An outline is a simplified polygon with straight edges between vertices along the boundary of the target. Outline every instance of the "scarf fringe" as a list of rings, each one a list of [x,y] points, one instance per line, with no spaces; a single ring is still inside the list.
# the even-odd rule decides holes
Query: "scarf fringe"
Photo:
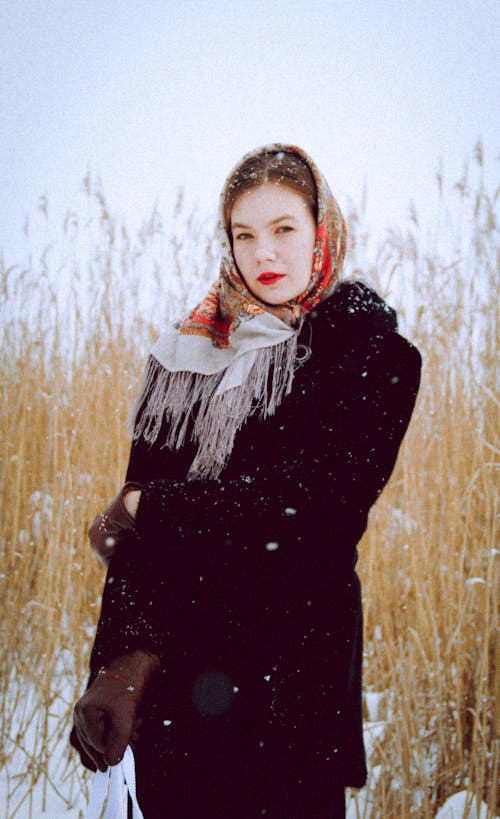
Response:
[[[233,365],[213,375],[205,375],[189,371],[169,372],[152,355],[148,362],[138,398],[132,412],[131,419],[134,440],[143,437],[150,445],[157,441],[164,422],[167,421],[167,434],[163,445],[172,450],[180,448],[185,442],[191,419],[194,419],[190,438],[198,444],[198,449],[187,475],[188,480],[199,478],[218,478],[231,453],[236,434],[249,415],[259,412],[262,419],[274,413],[284,398],[291,392],[296,362],[298,332],[280,344],[255,350],[255,359],[243,384],[217,393],[218,387],[223,388],[223,379]]]

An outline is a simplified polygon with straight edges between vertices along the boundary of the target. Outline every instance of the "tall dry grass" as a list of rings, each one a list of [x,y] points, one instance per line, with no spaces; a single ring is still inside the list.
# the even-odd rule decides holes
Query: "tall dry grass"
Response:
[[[499,552],[495,527],[498,504],[494,472],[498,467],[498,400],[496,361],[498,346],[498,195],[490,193],[483,178],[482,150],[479,144],[461,180],[451,187],[438,175],[439,207],[433,227],[423,229],[413,209],[404,224],[374,241],[363,228],[363,214],[353,210],[350,216],[353,233],[349,272],[363,272],[399,310],[403,329],[419,345],[424,357],[423,384],[417,408],[392,480],[373,511],[368,532],[360,548],[365,618],[365,687],[376,696],[380,724],[372,760],[369,800],[358,800],[359,816],[393,819],[431,818],[449,794],[466,788],[487,803],[491,817],[500,810],[495,786],[500,772],[500,712],[495,697],[500,681],[500,656],[497,644]],[[179,201],[166,225],[156,210],[134,237],[110,212],[98,182],[86,178],[84,216],[69,212],[57,239],[24,265],[2,268],[2,362],[1,555],[0,596],[3,614],[0,647],[2,711],[0,717],[1,755],[8,791],[1,809],[9,818],[26,814],[36,785],[71,806],[87,782],[70,750],[62,761],[54,753],[68,731],[72,704],[84,684],[91,636],[98,613],[103,572],[86,544],[87,525],[122,483],[128,452],[126,419],[137,385],[144,354],[156,328],[204,290],[215,269],[211,229]],[[366,714],[374,719],[372,704]]]

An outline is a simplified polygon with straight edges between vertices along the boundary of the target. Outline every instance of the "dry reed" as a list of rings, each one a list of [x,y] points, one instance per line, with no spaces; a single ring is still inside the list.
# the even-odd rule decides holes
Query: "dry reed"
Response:
[[[371,515],[370,528],[360,548],[360,572],[364,589],[366,690],[380,695],[377,717],[383,725],[371,759],[370,800],[359,800],[359,816],[393,819],[431,818],[449,794],[466,788],[488,804],[489,817],[499,812],[497,783],[500,767],[500,712],[495,697],[500,681],[500,658],[497,642],[499,553],[496,538],[499,403],[497,396],[498,304],[495,297],[498,262],[497,200],[484,185],[481,146],[477,146],[472,165],[452,191],[439,176],[440,212],[433,230],[424,232],[413,211],[404,227],[391,231],[373,248],[357,212],[349,214],[354,236],[350,260],[351,272],[364,272],[400,311],[403,329],[424,353],[423,384],[417,408],[392,480]],[[146,348],[155,328],[203,291],[215,268],[211,228],[178,202],[167,229],[156,210],[134,238],[110,213],[99,183],[86,178],[86,219],[69,212],[58,240],[34,261],[8,269],[1,264],[3,327],[1,428],[3,432],[0,598],[2,602],[0,758],[8,788],[1,810],[9,817],[28,815],[35,785],[60,796],[62,806],[76,804],[87,780],[71,751],[54,767],[54,752],[69,729],[72,703],[84,686],[90,641],[98,611],[103,572],[86,543],[86,527],[122,482],[128,451],[126,421]]]

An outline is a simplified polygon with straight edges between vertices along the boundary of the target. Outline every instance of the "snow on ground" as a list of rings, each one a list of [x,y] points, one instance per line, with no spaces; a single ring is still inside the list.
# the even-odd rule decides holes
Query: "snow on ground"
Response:
[[[72,698],[73,687],[67,683],[59,689],[60,693],[50,704],[45,713],[36,690],[27,692],[24,704],[16,697],[14,703],[4,702],[4,712],[18,728],[15,737],[8,741],[2,751],[9,761],[0,772],[0,816],[5,819],[84,819],[89,786],[92,776],[79,765],[76,754],[68,749],[68,698]],[[453,795],[437,813],[434,819],[488,819],[486,804],[477,805],[474,795],[464,791]],[[370,768],[367,786],[361,790],[347,793],[347,819],[367,819],[373,806],[375,791],[382,769],[378,764]],[[386,723],[380,719],[384,695],[368,692],[366,702],[369,720],[365,725],[364,735],[368,759],[372,758],[378,741],[383,740]],[[51,747],[39,747],[39,726],[46,716]],[[48,776],[42,774],[46,768]]]
[[[487,819],[487,808],[483,802],[478,806],[477,802],[473,795],[467,791],[462,791],[449,798],[436,815],[435,819]]]
[[[72,657],[68,651],[61,651],[58,667],[54,674],[52,689],[48,693],[35,683],[28,685],[16,678],[16,672],[12,671],[8,691],[2,702],[2,739],[1,758],[7,762],[0,770],[0,819],[32,819],[42,817],[49,819],[64,817],[79,819],[84,816],[88,778],[68,744],[69,726],[68,721],[71,705],[74,701],[76,688]]]

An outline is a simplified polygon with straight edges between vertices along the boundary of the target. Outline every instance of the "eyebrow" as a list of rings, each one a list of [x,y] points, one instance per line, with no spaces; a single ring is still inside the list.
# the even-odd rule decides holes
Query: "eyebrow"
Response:
[[[291,220],[296,221],[296,217],[289,215],[285,214],[270,221],[268,224],[272,226],[282,221],[289,221]],[[252,226],[245,225],[241,223],[231,223],[232,229],[248,229]]]

